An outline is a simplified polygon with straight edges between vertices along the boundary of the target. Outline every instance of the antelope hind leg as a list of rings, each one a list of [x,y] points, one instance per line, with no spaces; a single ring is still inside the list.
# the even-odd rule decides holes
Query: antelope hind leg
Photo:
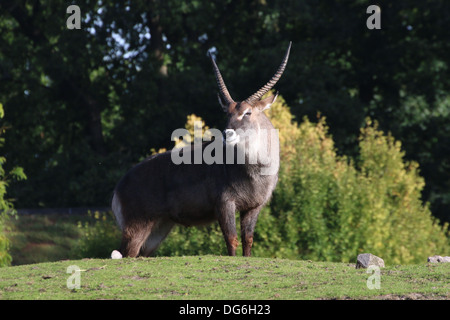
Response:
[[[169,220],[159,220],[153,226],[150,234],[147,238],[145,242],[142,247],[142,254],[147,257],[157,250],[157,249],[161,243],[167,236],[173,227],[175,223]]]
[[[123,257],[138,257],[140,250],[150,233],[154,224],[153,222],[149,222],[145,223],[141,222],[140,223],[136,223],[130,226],[125,226],[123,230],[122,236],[122,240],[121,245],[119,250]]]

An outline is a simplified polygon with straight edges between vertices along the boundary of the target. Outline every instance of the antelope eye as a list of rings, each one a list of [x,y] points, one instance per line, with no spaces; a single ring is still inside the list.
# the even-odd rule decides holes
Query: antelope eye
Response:
[[[252,112],[251,113],[251,109],[250,107],[246,109],[238,116],[238,118],[236,119],[241,120],[245,117],[243,116],[250,116]]]

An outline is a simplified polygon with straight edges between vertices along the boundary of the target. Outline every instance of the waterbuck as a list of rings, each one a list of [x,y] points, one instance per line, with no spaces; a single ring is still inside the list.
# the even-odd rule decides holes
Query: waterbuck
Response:
[[[134,257],[141,255],[148,256],[154,252],[176,223],[187,226],[201,225],[218,221],[224,237],[229,255],[235,256],[238,240],[235,222],[235,212],[240,211],[241,235],[244,256],[250,256],[255,226],[260,210],[270,198],[278,179],[279,157],[279,145],[278,134],[273,140],[273,132],[277,133],[272,124],[263,111],[271,106],[277,95],[261,99],[278,81],[286,67],[291,47],[290,43],[282,62],[272,79],[255,93],[241,102],[234,101],[229,93],[214,59],[210,57],[219,89],[219,102],[228,117],[223,139],[219,144],[225,154],[231,150],[235,151],[234,161],[242,151],[244,162],[218,161],[214,163],[188,164],[175,164],[172,158],[173,150],[152,156],[135,166],[120,180],[115,189],[112,201],[112,208],[122,232],[122,240],[119,252],[113,251],[112,258],[119,258],[123,256]],[[196,152],[195,148],[188,147],[179,152]],[[216,141],[202,144],[200,148],[205,149]]]

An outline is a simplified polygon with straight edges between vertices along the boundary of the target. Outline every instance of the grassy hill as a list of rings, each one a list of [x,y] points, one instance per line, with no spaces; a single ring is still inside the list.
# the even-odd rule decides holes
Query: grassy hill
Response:
[[[259,300],[274,299],[450,299],[450,264],[428,264],[388,267],[381,270],[380,289],[368,289],[367,284],[368,279],[372,274],[363,269],[356,269],[352,264],[254,258],[213,256],[200,256],[145,258],[114,260],[90,259],[60,261],[0,268],[0,299],[90,299],[220,299],[227,300],[232,299]],[[77,266],[80,270],[80,289],[71,289],[67,288],[67,281],[71,274],[66,272],[69,266]]]

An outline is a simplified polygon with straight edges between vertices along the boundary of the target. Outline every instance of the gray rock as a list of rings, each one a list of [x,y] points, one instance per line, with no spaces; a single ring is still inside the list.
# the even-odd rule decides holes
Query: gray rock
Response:
[[[429,256],[427,261],[431,263],[437,263],[446,262],[450,262],[450,257],[448,256],[444,257],[437,255],[434,256],[430,257]]]
[[[356,269],[361,268],[367,268],[370,266],[377,266],[381,268],[385,268],[384,260],[372,254],[368,253],[363,253],[365,254],[360,254],[358,255],[356,265]]]

